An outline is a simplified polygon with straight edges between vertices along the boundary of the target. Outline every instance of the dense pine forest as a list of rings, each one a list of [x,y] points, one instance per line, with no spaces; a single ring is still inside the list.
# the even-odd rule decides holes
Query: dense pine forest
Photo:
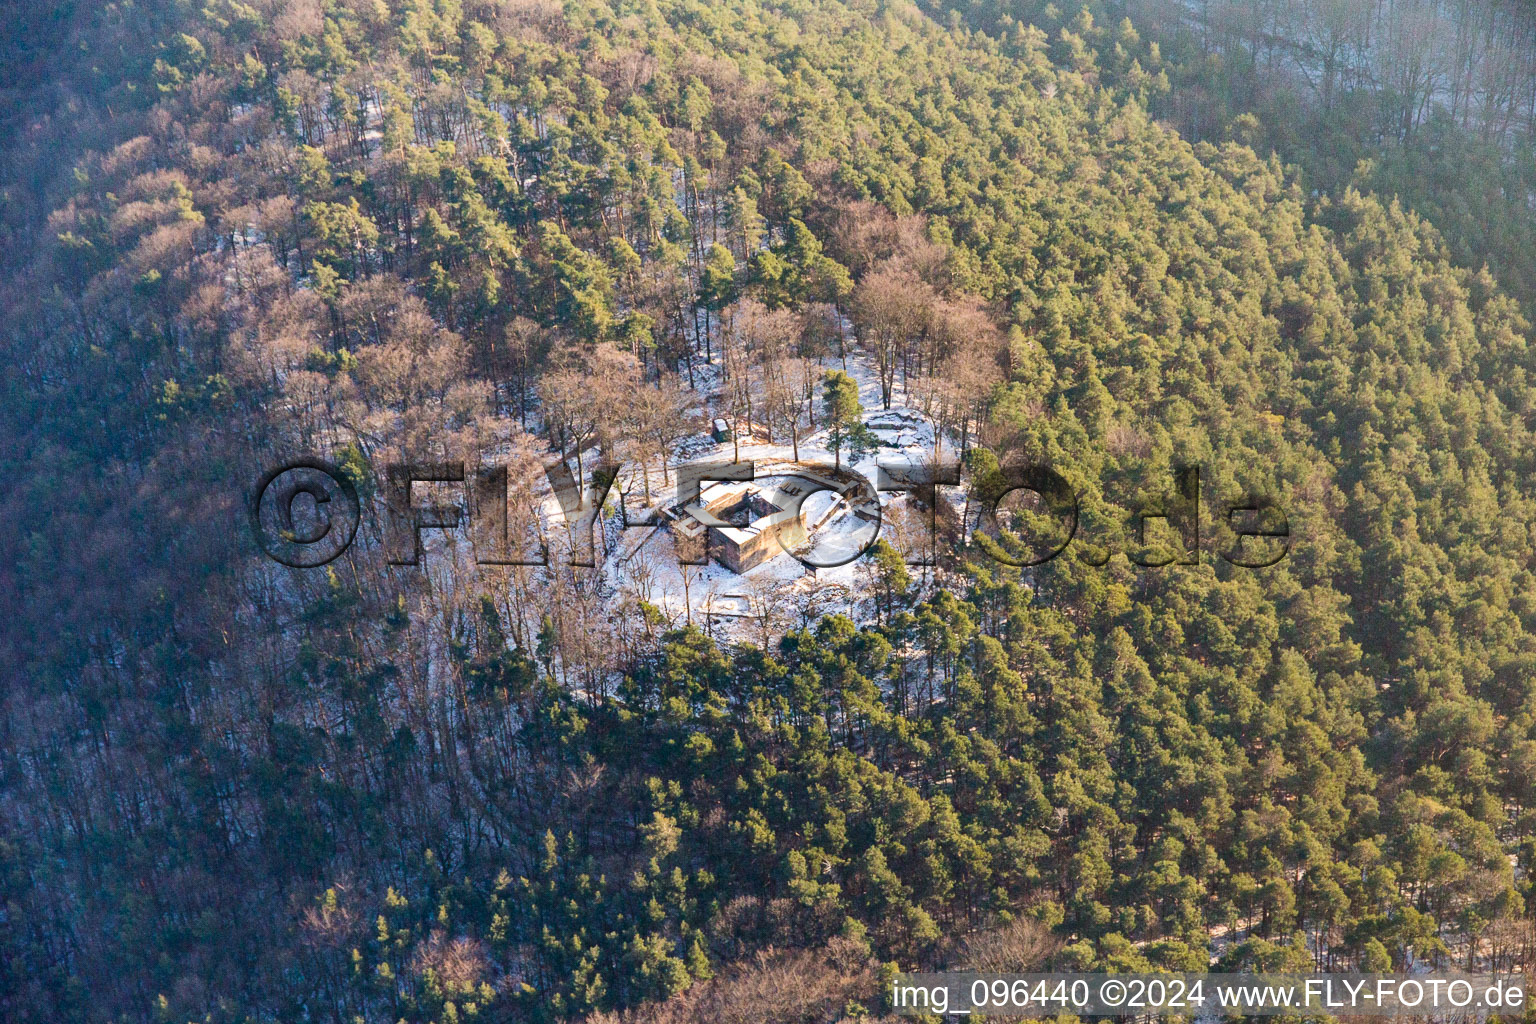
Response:
[[[1519,0],[1095,0],[1087,5],[950,0],[926,5],[937,16],[963,11],[968,23],[996,34],[1021,21],[1072,34],[1089,49],[1119,59],[1095,63],[1100,81],[1143,92],[1149,110],[1191,139],[1239,140],[1297,165],[1309,188],[1334,194],[1346,186],[1401,198],[1436,226],[1456,262],[1475,268],[1487,262],[1504,287],[1528,307],[1536,296],[1536,281],[1527,255],[1536,241],[1529,200],[1536,184],[1536,10]],[[1119,27],[1128,16],[1148,40],[1141,50],[1120,37]]]
[[[1118,9],[892,0],[123,0],[25,7],[0,38],[0,300],[7,357],[0,364],[0,1018],[31,1022],[828,1022],[884,1019],[883,982],[895,968],[1129,970],[1526,969],[1536,954],[1536,505],[1529,204],[1517,128],[1486,129],[1487,104],[1401,121],[1402,98],[1378,77],[1340,74],[1337,98],[1286,112],[1252,64],[1165,18],[1138,25]],[[665,488],[710,415],[739,413],[795,446],[837,414],[821,382],[852,357],[932,419],[983,485],[1018,463],[1049,464],[1083,496],[1078,538],[1063,557],[1022,569],[1000,558],[1026,538],[946,536],[935,567],[911,566],[883,541],[860,563],[869,603],[806,605],[729,637],[574,564],[486,565],[451,545],[415,566],[390,565],[376,502],[346,555],[322,569],[289,569],[263,556],[247,526],[247,491],[267,468],[303,452],[325,455],[371,500],[395,461],[511,466],[513,506],[530,510],[544,463],[590,474],[594,449],[625,463],[627,496]],[[1226,498],[1266,494],[1290,520],[1289,556],[1263,569],[1213,556],[1138,565],[1131,514],[1198,465],[1212,544]]]

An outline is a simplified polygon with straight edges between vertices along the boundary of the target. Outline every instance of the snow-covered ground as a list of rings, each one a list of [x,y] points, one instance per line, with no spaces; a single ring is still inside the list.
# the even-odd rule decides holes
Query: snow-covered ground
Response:
[[[875,618],[870,558],[863,554],[880,536],[917,561],[928,551],[930,516],[907,492],[879,489],[882,465],[888,474],[909,465],[922,473],[935,457],[935,428],[897,384],[890,410],[882,408],[879,376],[869,356],[851,348],[845,368],[858,384],[865,423],[881,444],[877,450],[839,468],[823,428],[800,437],[797,456],[789,437],[742,436],[739,443],[715,441],[707,432],[691,435],[676,445],[664,475],[662,463],[626,463],[603,504],[602,530],[591,528],[596,493],[591,478],[602,452],[583,451],[585,507],[577,510],[571,490],[560,495],[546,478],[533,481],[538,523],[510,523],[509,554],[537,558],[541,544],[547,545],[550,566],[531,570],[540,578],[568,563],[594,561],[596,591],[613,598],[614,615],[641,600],[656,608],[671,625],[692,622],[723,640],[747,639],[766,644],[786,630],[810,625],[828,613],[843,613],[861,622]],[[798,513],[807,527],[805,541],[739,574],[717,561],[692,565],[680,558],[674,522],[689,516],[678,484],[680,468],[701,463],[728,464],[740,472],[751,463],[753,484],[771,504]],[[424,569],[446,579],[475,568],[470,522],[466,516],[458,531],[423,530]],[[414,503],[453,502],[462,485],[421,484]],[[703,387],[696,410],[705,424],[721,413]],[[717,367],[696,367],[695,380],[718,384]],[[938,454],[949,462],[959,457],[952,439],[943,439]],[[843,369],[843,362],[832,358],[825,368]],[[924,569],[913,567],[913,578],[922,578]],[[527,610],[536,622],[541,609]],[[642,471],[649,475],[648,499]]]
[[[621,478],[630,527],[626,530],[615,515],[605,523],[610,542],[601,572],[614,591],[652,604],[674,623],[692,622],[722,637],[749,637],[806,624],[829,612],[842,612],[859,621],[873,618],[866,551],[879,536],[920,556],[925,541],[926,518],[906,492],[879,489],[879,466],[926,466],[935,456],[935,426],[915,407],[907,404],[899,381],[890,410],[882,409],[878,375],[868,356],[853,350],[848,357],[847,372],[858,382],[865,423],[881,443],[879,450],[842,467],[862,478],[865,485],[847,499],[828,489],[796,496],[804,500],[784,502],[780,489],[786,480],[802,481],[797,472],[830,471],[838,461],[828,447],[824,428],[800,438],[798,463],[788,438],[741,437],[739,445],[698,435],[681,445],[686,461],[753,465],[755,484],[780,507],[797,504],[808,535],[808,543],[786,550],[740,575],[714,559],[705,565],[686,564],[679,556],[674,529],[660,524],[681,513],[675,471],[672,486],[660,486],[660,466],[650,466],[653,502],[640,508],[639,466],[629,467]],[[950,461],[958,456],[954,445],[942,441],[940,455]],[[842,368],[838,361],[829,361],[827,369]]]

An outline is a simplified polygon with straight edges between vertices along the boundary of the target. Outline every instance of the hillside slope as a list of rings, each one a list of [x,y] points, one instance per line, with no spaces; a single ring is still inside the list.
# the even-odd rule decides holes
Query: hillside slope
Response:
[[[1025,918],[1063,967],[1386,965],[1438,958],[1508,967],[1527,944],[1536,775],[1529,325],[1488,276],[1452,265],[1432,228],[1367,194],[1315,201],[1248,148],[1188,144],[1097,84],[1095,61],[1024,27],[999,40],[930,22],[909,4],[858,1],[221,3],[72,22],[63,38],[125,57],[59,72],[62,98],[12,146],[9,229],[25,241],[7,280],[1,511],[6,714],[0,727],[5,1017],[15,1020],[563,1020],[670,997],[769,946],[828,948],[839,997],[868,989],[876,962],[949,963],[965,937]],[[725,649],[566,568],[435,573],[387,566],[378,521],[330,571],[276,568],[249,543],[244,493],[266,468],[305,450],[329,454],[368,492],[389,461],[562,456],[588,438],[637,458],[675,454],[677,398],[706,377],[756,395],[791,358],[835,366],[841,316],[971,449],[976,480],[1011,461],[1050,461],[1085,497],[1081,535],[1069,555],[1021,573],[965,548],[948,553],[939,588],[917,589],[889,556],[869,563],[881,621],[863,630],[834,615],[771,646]],[[1187,465],[1200,465],[1210,516],[1244,493],[1267,492],[1291,520],[1293,550],[1277,567],[1131,565],[1125,521]],[[768,416],[786,434],[804,408]]]

